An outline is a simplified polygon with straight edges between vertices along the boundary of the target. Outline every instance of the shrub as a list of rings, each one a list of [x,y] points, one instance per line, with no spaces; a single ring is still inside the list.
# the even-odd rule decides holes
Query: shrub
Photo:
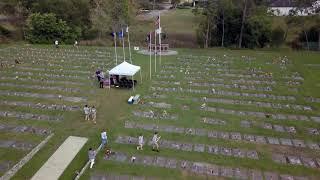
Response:
[[[29,16],[27,20],[26,29],[26,33],[25,37],[29,42],[34,43],[52,43],[56,40],[57,40],[68,43],[73,42],[77,37],[77,33],[70,28],[65,21],[62,20],[57,18],[55,14],[49,13],[42,14],[38,13],[34,13]]]
[[[271,40],[272,46],[277,47],[281,46],[283,44],[284,40],[285,31],[279,26],[277,27],[276,28],[272,30],[271,36]]]

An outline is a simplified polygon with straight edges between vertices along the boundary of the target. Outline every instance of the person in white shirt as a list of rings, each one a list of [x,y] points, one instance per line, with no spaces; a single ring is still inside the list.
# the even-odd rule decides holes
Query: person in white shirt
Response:
[[[90,170],[92,168],[95,162],[96,153],[91,147],[88,152],[88,156],[90,164]]]
[[[138,138],[138,143],[137,150],[143,150],[144,140],[144,138],[142,134],[140,134],[140,136]]]
[[[77,47],[78,45],[78,41],[75,41],[74,43],[74,47]]]
[[[91,116],[92,120],[94,123],[95,125],[96,123],[96,115],[97,111],[94,105],[91,109]]]
[[[103,80],[105,77],[105,75],[103,71],[101,71],[100,76]]]
[[[88,106],[89,105],[85,105],[84,109],[85,119],[87,121],[89,121],[90,109]]]
[[[105,130],[101,133],[101,137],[102,145],[105,145],[107,142],[107,134]]]
[[[159,133],[155,132],[153,137],[152,140],[152,150],[155,151],[159,152],[159,146],[158,141],[160,140],[161,136],[158,137],[158,134]]]
[[[59,43],[58,40],[55,40],[55,45],[57,49],[59,47]]]

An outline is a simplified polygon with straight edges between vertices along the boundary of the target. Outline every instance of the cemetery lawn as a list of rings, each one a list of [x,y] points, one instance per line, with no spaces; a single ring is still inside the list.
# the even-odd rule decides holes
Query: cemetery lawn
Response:
[[[312,120],[305,121],[299,120],[279,120],[272,118],[235,115],[205,111],[200,109],[202,97],[248,101],[267,102],[277,104],[295,104],[312,107],[312,111],[287,108],[278,109],[253,105],[245,105],[214,102],[207,102],[205,106],[246,112],[250,111],[274,114],[291,114],[312,117],[320,116],[320,103],[307,101],[306,97],[320,98],[319,90],[320,86],[320,54],[311,52],[235,50],[215,49],[206,50],[190,49],[178,49],[179,56],[162,57],[162,66],[158,65],[157,73],[153,73],[153,79],[149,79],[149,57],[133,53],[133,63],[142,67],[143,83],[137,75],[138,85],[135,91],[121,89],[99,89],[94,73],[97,68],[110,69],[114,66],[113,48],[100,47],[80,47],[76,49],[71,46],[62,46],[57,50],[53,46],[37,45],[11,45],[7,47],[0,46],[1,61],[6,61],[13,65],[16,58],[23,63],[9,68],[2,68],[0,72],[0,83],[7,83],[26,86],[24,88],[5,85],[0,85],[0,102],[5,101],[19,101],[33,103],[56,104],[80,107],[80,110],[74,111],[46,109],[8,105],[0,103],[0,111],[6,111],[47,115],[51,117],[64,117],[60,121],[20,119],[0,116],[1,125],[26,126],[48,129],[55,134],[43,148],[15,175],[13,179],[30,179],[63,142],[69,136],[78,136],[90,138],[88,142],[64,172],[60,179],[71,179],[75,177],[75,172],[80,170],[87,160],[87,150],[91,147],[97,148],[100,143],[100,133],[103,129],[107,129],[109,146],[113,151],[126,153],[128,157],[135,156],[159,156],[179,160],[186,160],[194,162],[203,162],[225,167],[241,168],[288,175],[309,177],[311,179],[320,179],[319,167],[313,168],[302,165],[293,165],[278,163],[271,159],[273,154],[282,154],[288,156],[309,157],[313,159],[320,159],[319,151],[307,147],[303,148],[281,145],[262,144],[245,141],[226,139],[159,131],[162,140],[166,140],[196,144],[213,145],[233,149],[237,148],[248,151],[252,150],[257,152],[259,159],[243,158],[205,152],[185,151],[166,148],[160,146],[160,153],[151,151],[151,146],[145,144],[144,151],[137,151],[136,146],[115,142],[119,136],[137,137],[142,132],[147,142],[152,137],[153,131],[135,128],[125,128],[125,121],[137,123],[203,129],[209,131],[232,132],[270,137],[302,140],[308,142],[320,143],[320,135],[312,135],[308,133],[307,128],[313,128],[320,131],[320,123]],[[201,175],[184,171],[154,166],[147,166],[109,160],[104,160],[104,149],[98,155],[95,167],[86,171],[81,179],[88,179],[95,174],[121,174],[135,176],[155,177],[162,179],[205,179],[218,177]],[[216,68],[237,70],[241,74],[247,74],[250,68],[273,74],[271,80],[275,81],[276,85],[253,84],[254,88],[271,86],[272,91],[248,90],[222,86],[215,87],[191,86],[190,82],[207,82],[221,84],[234,84],[234,79],[240,79],[240,77],[219,76],[223,73]],[[278,96],[294,96],[296,101],[252,97],[234,96],[180,92],[165,92],[160,90],[154,91],[151,87],[209,90],[214,87],[216,91],[227,91],[249,93],[272,94]],[[36,144],[40,143],[45,137],[29,133],[4,132],[0,130],[0,141],[9,140],[32,142]],[[15,149],[11,147],[0,148],[0,162],[11,162],[11,166],[16,163],[29,152]],[[57,98],[32,97],[8,95],[1,94],[5,91],[60,95],[64,97],[84,97],[87,101],[75,102]],[[140,94],[145,104],[151,102],[169,104],[173,107],[166,109],[153,107],[146,105],[127,105],[127,99],[133,94]],[[82,110],[84,104],[97,106],[97,125],[84,121]],[[169,115],[177,115],[177,120],[141,117],[135,116],[132,112],[150,112],[150,110],[156,114],[163,114],[164,109]],[[296,133],[281,132],[259,126],[262,122],[285,127],[295,127]],[[202,123],[202,117],[224,120],[225,125]],[[37,89],[35,85],[46,87],[61,87],[80,91]],[[193,73],[187,76],[203,77],[199,80],[187,80],[185,71],[190,68]],[[245,128],[240,123],[245,120],[251,122],[251,127]],[[167,97],[163,98],[155,98],[151,95],[156,92]],[[269,78],[250,78],[243,79],[264,81]],[[288,85],[288,81],[301,82],[301,85]],[[228,63],[224,66],[214,67],[209,64],[223,64],[224,61]],[[203,75],[205,68],[209,68],[210,75]],[[224,82],[213,82],[212,77],[217,79],[221,78]],[[292,80],[297,76],[301,76],[305,80]],[[215,58],[217,61],[209,61],[208,57]],[[173,74],[175,78],[164,78]],[[285,55],[287,60],[281,65]],[[194,102],[193,97],[201,100]],[[181,82],[177,86],[172,82]],[[188,63],[182,63],[185,58]],[[50,75],[59,75],[54,77]],[[71,84],[75,82],[80,84]]]

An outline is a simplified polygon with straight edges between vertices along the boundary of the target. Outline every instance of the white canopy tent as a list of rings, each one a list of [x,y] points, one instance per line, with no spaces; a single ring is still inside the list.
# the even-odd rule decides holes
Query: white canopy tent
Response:
[[[110,81],[110,76],[112,75],[127,76],[131,76],[132,78],[133,81],[134,79],[134,75],[138,72],[140,72],[140,78],[142,83],[141,68],[140,66],[133,65],[125,61],[115,67],[109,71],[109,79]],[[109,82],[109,89],[110,87],[111,86]],[[133,84],[133,90],[134,88],[134,82]]]

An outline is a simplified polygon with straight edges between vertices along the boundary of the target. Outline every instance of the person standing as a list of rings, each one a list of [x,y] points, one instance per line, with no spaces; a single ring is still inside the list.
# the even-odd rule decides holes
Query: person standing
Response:
[[[158,141],[160,140],[161,136],[158,137],[158,132],[155,132],[152,139],[152,151],[156,151],[159,152],[159,146]]]
[[[99,83],[100,87],[99,85],[99,88],[104,88],[104,79],[102,78],[100,78]]]
[[[59,44],[58,40],[55,40],[55,47],[58,48],[59,48]]]
[[[143,150],[144,140],[144,138],[142,134],[140,134],[140,136],[138,138],[138,143],[137,150]]]
[[[75,40],[74,45],[74,47],[78,47],[78,42],[79,41]]]
[[[90,164],[90,168],[91,170],[93,166],[95,162],[95,160],[96,152],[91,148],[89,148],[88,155],[89,160]]]
[[[84,110],[85,117],[85,121],[89,121],[90,111],[90,107],[89,109],[88,105],[85,105]]]
[[[92,120],[94,123],[95,125],[96,123],[96,117],[97,111],[95,107],[96,106],[92,106],[91,111],[91,116]]]
[[[101,140],[102,142],[101,141],[102,145],[108,144],[107,143],[107,134],[105,130],[103,131],[102,131],[101,136]]]

